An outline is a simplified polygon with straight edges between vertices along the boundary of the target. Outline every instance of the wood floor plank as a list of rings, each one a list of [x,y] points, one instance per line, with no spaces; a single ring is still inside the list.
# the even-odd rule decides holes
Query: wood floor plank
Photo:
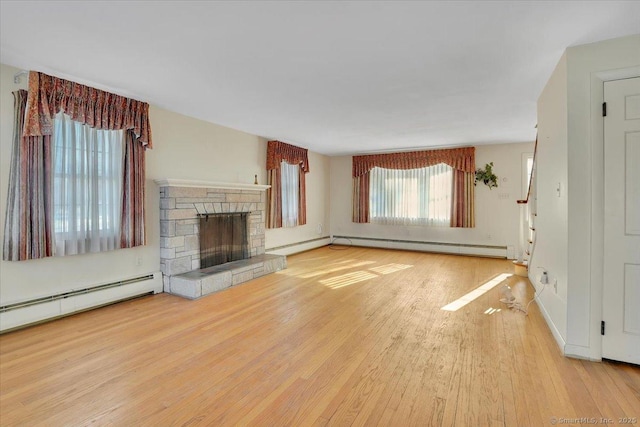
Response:
[[[332,425],[429,426],[496,425],[504,426],[549,425],[551,418],[598,417],[640,417],[640,367],[607,361],[600,363],[564,358],[535,303],[530,306],[528,315],[510,310],[500,303],[499,285],[453,312],[441,308],[503,273],[512,273],[513,265],[505,260],[354,247],[335,250],[327,247],[288,257],[287,269],[194,301],[163,294],[137,299],[0,335],[0,426],[29,425],[190,425],[323,426]],[[532,299],[534,292],[527,280],[513,276],[506,279],[521,303]]]

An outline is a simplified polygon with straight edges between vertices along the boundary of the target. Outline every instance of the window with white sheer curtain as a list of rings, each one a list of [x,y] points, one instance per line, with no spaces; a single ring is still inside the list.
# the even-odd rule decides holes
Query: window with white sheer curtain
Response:
[[[123,146],[124,130],[99,130],[75,121],[61,112],[57,114],[54,121],[53,155],[53,196],[55,255],[59,256],[91,252],[109,251],[120,247],[120,227],[122,204],[123,170],[124,153]]]
[[[284,161],[281,164],[282,196],[282,227],[293,227],[298,225],[299,188],[299,165],[291,165]]]
[[[451,215],[453,169],[447,165],[443,163],[433,166],[417,169],[401,170],[376,167],[371,170],[370,185],[370,219],[372,223],[404,225],[418,225],[449,226]]]

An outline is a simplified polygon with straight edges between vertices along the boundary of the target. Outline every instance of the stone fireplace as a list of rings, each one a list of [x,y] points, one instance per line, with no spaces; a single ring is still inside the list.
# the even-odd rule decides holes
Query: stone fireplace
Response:
[[[196,298],[255,278],[286,267],[286,260],[283,256],[265,255],[265,217],[266,185],[223,183],[166,179],[156,181],[160,188],[160,257],[165,291],[189,298]],[[218,214],[239,214],[246,218],[246,248],[249,258],[220,265],[201,267],[200,240],[200,218],[209,216],[212,218]]]

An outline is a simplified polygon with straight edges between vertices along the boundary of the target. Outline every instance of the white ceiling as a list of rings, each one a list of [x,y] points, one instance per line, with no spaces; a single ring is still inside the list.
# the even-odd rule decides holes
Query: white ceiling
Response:
[[[277,139],[331,155],[448,146],[533,141],[535,134],[537,98],[566,47],[640,32],[640,1],[615,1],[375,2],[260,2],[150,1],[128,2],[68,1],[14,2],[2,0],[0,7],[0,62],[21,68],[38,70],[133,97],[167,109],[260,136]]]

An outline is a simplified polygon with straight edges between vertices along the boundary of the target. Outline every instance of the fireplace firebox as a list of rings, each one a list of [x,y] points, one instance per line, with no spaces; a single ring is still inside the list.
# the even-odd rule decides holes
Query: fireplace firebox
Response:
[[[204,268],[229,262],[245,259],[250,257],[247,228],[247,219],[250,212],[240,212],[236,213],[225,213],[205,214],[199,215],[200,268]]]

